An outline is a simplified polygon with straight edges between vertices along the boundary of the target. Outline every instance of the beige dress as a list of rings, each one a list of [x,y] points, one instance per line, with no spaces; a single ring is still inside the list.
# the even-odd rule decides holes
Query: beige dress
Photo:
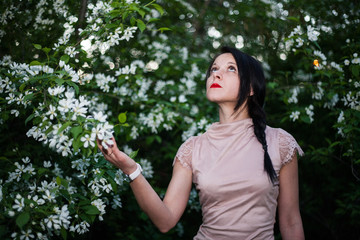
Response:
[[[174,161],[179,161],[183,166],[191,169],[193,174],[193,181],[199,193],[199,198],[202,209],[203,221],[194,240],[234,240],[257,239],[261,240],[274,239],[273,227],[274,227],[279,189],[279,182],[273,185],[264,169],[264,152],[254,133],[252,120],[251,118],[225,124],[213,123],[204,134],[190,138],[182,144],[178,151]],[[266,134],[269,154],[275,170],[278,175],[282,166],[290,161],[297,150],[300,155],[304,154],[296,141],[290,134],[281,129],[266,127]]]

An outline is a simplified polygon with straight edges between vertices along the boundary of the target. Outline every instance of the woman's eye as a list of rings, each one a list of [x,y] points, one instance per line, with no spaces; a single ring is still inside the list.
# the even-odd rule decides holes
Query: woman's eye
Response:
[[[211,68],[210,72],[212,73],[217,71],[217,68],[213,67],[215,68]]]
[[[229,71],[235,72],[236,70],[236,68],[232,66],[231,66],[227,69],[229,69]]]

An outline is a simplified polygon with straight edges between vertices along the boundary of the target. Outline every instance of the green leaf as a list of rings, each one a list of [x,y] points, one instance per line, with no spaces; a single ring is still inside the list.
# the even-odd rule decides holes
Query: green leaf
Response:
[[[40,50],[41,48],[42,50],[42,46],[39,44],[33,44],[33,45],[35,48]]]
[[[26,83],[25,83],[21,84],[21,86],[19,87],[19,91],[22,92],[23,92],[25,87],[26,87]]]
[[[35,117],[33,120],[33,124],[35,125],[40,124],[41,121],[42,123],[42,118],[40,117]]]
[[[290,16],[286,18],[289,20],[293,20],[291,21],[299,22],[299,18],[298,17]]]
[[[39,168],[38,170],[38,174],[41,175],[49,170],[45,168]]]
[[[360,76],[359,75],[359,67],[354,65],[353,64],[351,70],[353,75],[356,77]]]
[[[50,126],[45,132],[46,135],[50,133],[53,129],[53,126]]]
[[[77,152],[81,145],[81,136],[77,137],[79,138],[75,138],[77,139],[73,141],[72,144],[73,147],[75,152]]]
[[[135,11],[139,13],[142,17],[143,18],[145,14],[145,12],[134,5],[131,5],[129,9]]]
[[[161,31],[161,33],[165,31],[171,31],[171,29],[166,27],[161,27],[163,28],[159,28],[158,31]]]
[[[60,78],[56,78],[55,81],[59,87],[60,86],[66,81]]]
[[[79,92],[79,88],[78,85],[70,80],[65,82],[67,83],[67,84],[75,89],[76,94],[80,93]]]
[[[141,32],[143,32],[145,30],[146,26],[144,22],[142,20],[138,19],[137,21],[137,25]]]
[[[155,21],[159,21],[161,19],[155,18],[150,18],[148,21],[148,23],[155,22]]]
[[[116,10],[109,11],[111,12],[109,13],[112,18],[114,18],[120,16],[121,16],[122,11],[116,9]],[[108,25],[105,26],[108,27]]]
[[[137,10],[137,11],[141,16],[143,19],[145,15],[145,11],[144,11],[140,9]]]
[[[63,228],[65,227],[61,227],[61,228],[60,232],[63,239],[66,240],[67,238],[67,231]]]
[[[75,140],[79,135],[80,134],[81,134],[83,130],[81,126],[74,126],[76,127],[72,127],[70,130],[70,131],[72,134]]]
[[[24,97],[24,101],[29,101],[34,98],[35,94],[33,93],[29,94],[28,94]]]
[[[131,17],[130,22],[132,26],[135,25],[136,21],[137,20],[133,17]]]
[[[48,54],[51,50],[52,49],[46,47],[42,49],[47,55],[48,55]]]
[[[60,187],[61,185],[61,178],[57,176],[56,178],[56,182]]]
[[[31,61],[29,65],[31,66],[38,65],[43,65],[38,61],[32,61],[32,63]]]
[[[65,62],[65,64],[67,64],[70,58],[68,55],[65,55],[61,56],[60,60]]]
[[[155,139],[158,143],[161,143],[162,141],[161,137],[157,135],[156,134]]]
[[[105,27],[109,29],[114,28],[120,27],[119,26],[119,24],[116,24],[112,23],[110,24],[106,24]]]
[[[92,205],[87,205],[89,206],[84,207],[86,215],[87,214],[92,215],[96,215],[100,214],[100,212],[97,207]]]
[[[17,224],[19,228],[21,228],[26,224],[27,224],[30,219],[30,214],[28,212],[24,212],[20,214],[16,219],[16,224]]]
[[[139,149],[135,151],[134,151],[129,154],[129,157],[133,159],[137,156]]]
[[[121,113],[118,115],[118,119],[121,124],[122,122],[122,124],[126,122],[127,118],[126,114],[127,112],[123,113]]]
[[[163,9],[160,5],[156,4],[150,4],[161,14],[159,15],[163,15],[164,14],[164,10]]]
[[[26,126],[27,124],[27,123],[33,119],[35,115],[35,113],[34,113],[30,115],[26,118],[25,123]]]
[[[73,123],[70,121],[67,122],[61,126],[57,133],[58,134],[59,134],[69,126]]]

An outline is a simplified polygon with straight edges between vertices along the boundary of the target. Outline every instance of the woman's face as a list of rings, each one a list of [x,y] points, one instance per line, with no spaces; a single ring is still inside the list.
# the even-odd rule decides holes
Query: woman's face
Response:
[[[239,89],[240,85],[240,81],[236,62],[234,58],[231,53],[225,53],[218,56],[215,60],[213,64],[210,69],[210,74],[207,80],[206,87],[206,95],[209,101],[214,102],[220,104],[227,103],[231,103],[231,105],[236,105],[238,98]]]

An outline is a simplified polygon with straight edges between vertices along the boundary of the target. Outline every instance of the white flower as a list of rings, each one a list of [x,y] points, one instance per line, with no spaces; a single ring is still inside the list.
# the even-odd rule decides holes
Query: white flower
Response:
[[[20,113],[18,110],[14,109],[10,111],[10,113],[15,115],[15,117],[18,117]]]
[[[310,123],[314,121],[313,117],[314,113],[313,111],[314,109],[313,105],[311,104],[312,105],[308,105],[310,106],[305,108],[306,113],[309,117],[310,119]]]
[[[30,174],[31,175],[35,175],[36,174],[35,170],[36,169],[32,167],[32,164],[29,164],[24,170],[24,172],[26,172]]]
[[[40,198],[36,195],[32,198],[38,205],[42,205],[45,204],[45,200],[41,198]]]
[[[75,50],[75,47],[70,46],[66,48],[64,52],[70,56],[71,57],[73,57],[79,52]]]
[[[96,137],[95,133],[91,133],[91,136],[88,135],[90,134],[85,134],[85,136],[80,139],[83,143],[84,141],[84,147],[87,148],[90,144],[93,147],[95,147],[95,143],[94,142]]]
[[[180,95],[179,98],[179,102],[182,103],[186,102],[187,100],[185,96],[184,95]]]
[[[123,207],[122,206],[121,200],[119,196],[114,196],[112,204],[112,208],[114,209],[119,208]]]
[[[45,194],[41,197],[45,200],[48,200],[50,202],[55,202],[55,197],[54,193],[50,193],[50,192],[49,190],[45,190]]]
[[[73,114],[72,120],[76,120],[76,117],[79,116],[86,117],[87,109],[88,108],[84,107],[84,103],[79,102],[81,101],[76,101],[75,104],[72,105],[74,116]]]
[[[346,60],[345,58],[344,63],[347,67],[350,63],[351,62],[347,59]]]
[[[296,47],[300,47],[303,46],[304,42],[305,41],[301,38],[300,37],[296,38],[297,45],[296,46]]]
[[[128,28],[124,30],[124,33],[122,37],[121,36],[121,40],[126,39],[126,41],[129,41],[131,37],[132,39],[133,37],[133,33],[136,31],[137,27],[128,27]]]
[[[102,146],[106,149],[108,149],[108,146],[110,146],[114,144],[113,140],[109,139],[103,139],[101,145],[102,143]]]
[[[12,206],[14,210],[17,210],[19,212],[25,207],[24,198],[23,198],[19,195],[18,194],[15,200],[15,204]],[[17,197],[20,196],[20,198]]]
[[[46,224],[47,228],[52,229],[52,228],[56,229],[60,229],[61,228],[60,223],[58,216],[54,215],[50,215],[49,217],[44,219],[44,223]]]
[[[62,68],[65,64],[65,61],[60,60],[59,62],[59,66]]]
[[[84,234],[85,232],[89,231],[90,224],[85,221],[84,221],[79,224],[74,226],[70,226],[70,231],[72,232],[76,232],[80,234]]]
[[[105,209],[106,205],[104,203],[101,199],[97,199],[91,202],[91,204],[96,207],[97,207],[100,212],[99,220],[102,220],[102,217],[101,216],[106,213]]]
[[[61,210],[59,214],[59,221],[61,222],[65,229],[67,229],[70,223],[70,221],[69,221],[71,218],[70,213],[68,209],[68,205],[64,205],[61,209]]]
[[[317,41],[319,34],[320,36],[320,32],[318,32],[315,28],[311,26],[307,26],[307,31],[308,39],[311,41]]]
[[[15,216],[15,212],[10,210],[9,212],[8,210],[8,215],[11,217]]]
[[[43,166],[46,168],[50,168],[52,166],[51,161],[44,161]]]
[[[93,115],[95,120],[97,120],[101,122],[106,122],[107,115],[103,115],[103,114],[100,110],[98,113],[94,112]]]
[[[345,120],[344,116],[344,112],[342,111],[341,111],[338,118],[337,122],[340,123],[344,121]]]
[[[134,140],[135,139],[139,136],[138,129],[136,126],[132,126],[131,131],[130,137],[131,136]]]
[[[56,109],[57,108],[52,105],[49,105],[49,110],[46,114],[46,115],[50,115],[50,120],[51,120],[55,119],[53,118],[57,116]]]
[[[300,114],[300,112],[299,111],[295,111],[291,113],[290,118],[290,120],[291,118],[293,122],[294,121],[298,119]]]
[[[30,163],[30,158],[29,157],[25,157],[25,158],[20,159],[26,164]]]
[[[12,93],[10,93],[8,97],[4,98],[8,101],[8,104],[10,104],[15,101],[15,95]]]
[[[20,240],[29,240],[30,238],[34,238],[36,237],[32,234],[32,230],[30,229],[29,228],[26,232],[23,230],[21,231],[22,235],[20,236]]]
[[[300,88],[296,87],[291,90],[292,92],[292,96],[288,99],[288,103],[296,103],[298,102],[298,98],[297,98],[299,91],[300,93]]]
[[[152,178],[153,176],[153,172],[154,174],[153,169],[151,164],[152,163],[145,159],[140,159],[140,164],[142,167],[143,171],[142,175],[143,174],[145,178]]]
[[[58,110],[63,113],[67,113],[71,108],[72,110],[73,104],[73,103],[72,99],[61,99],[59,102]]]

